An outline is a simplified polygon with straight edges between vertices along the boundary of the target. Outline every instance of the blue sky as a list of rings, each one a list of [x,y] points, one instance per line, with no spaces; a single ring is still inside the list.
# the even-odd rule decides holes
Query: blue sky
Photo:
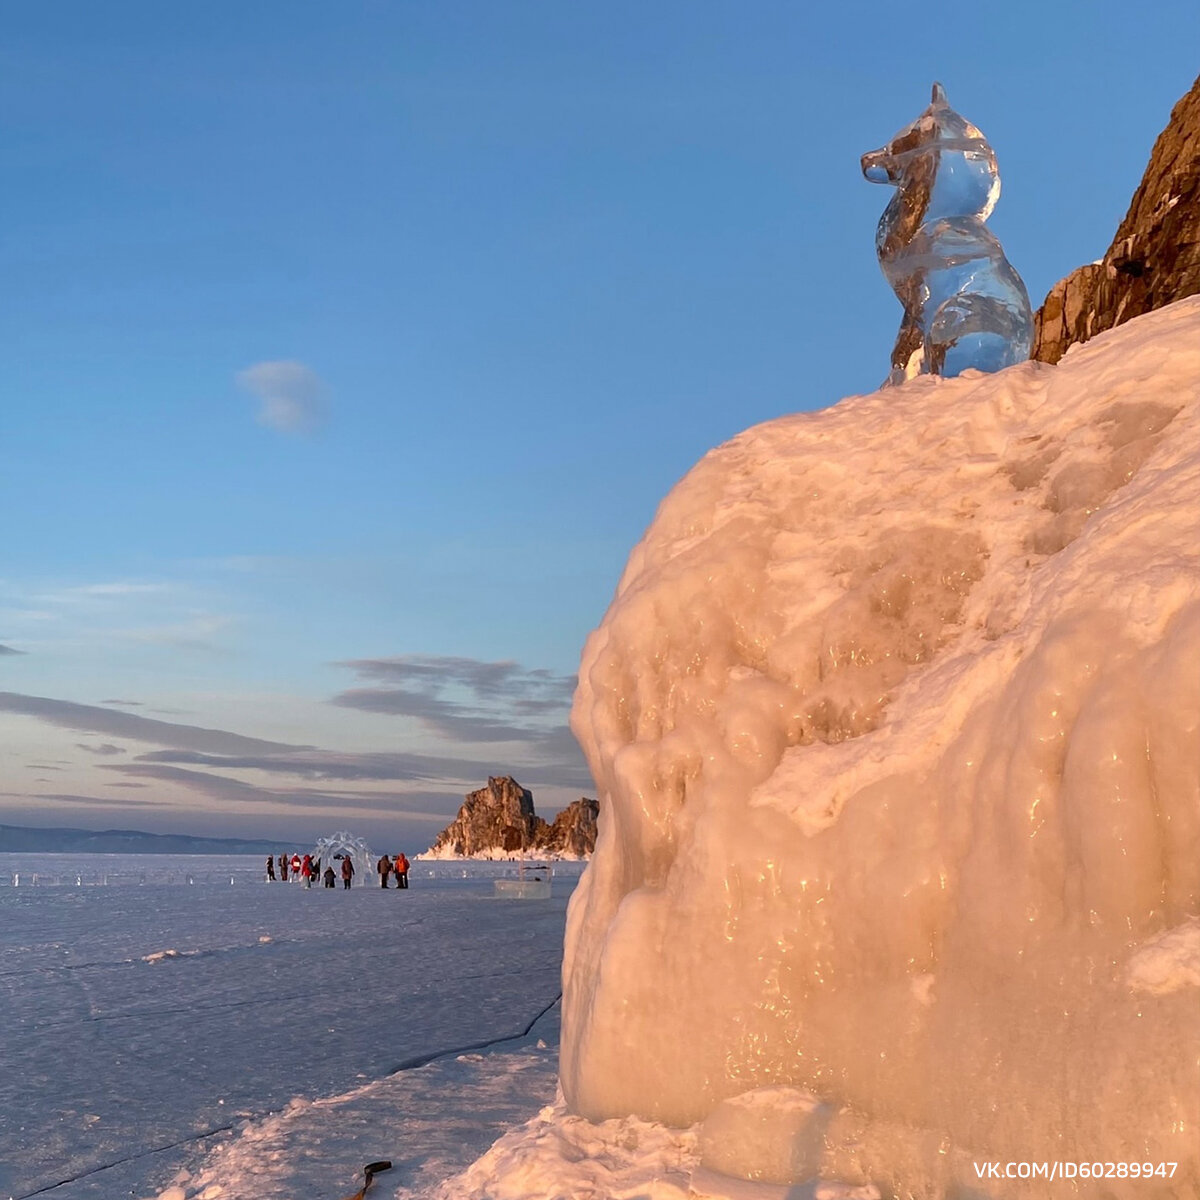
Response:
[[[857,160],[918,114],[936,78],[997,149],[1005,189],[991,223],[1037,304],[1054,280],[1105,251],[1171,108],[1200,70],[1200,5],[1090,2],[904,11],[881,3],[429,3],[21,2],[0,11],[0,111],[5,159],[0,201],[0,647],[0,733],[0,822],[308,839],[341,827],[420,850],[486,774],[513,773],[548,813],[592,787],[563,726],[582,641],[603,615],[626,557],[671,485],[707,450],[753,423],[875,388],[885,373],[900,311],[874,260],[873,230],[888,195],[862,180]]]

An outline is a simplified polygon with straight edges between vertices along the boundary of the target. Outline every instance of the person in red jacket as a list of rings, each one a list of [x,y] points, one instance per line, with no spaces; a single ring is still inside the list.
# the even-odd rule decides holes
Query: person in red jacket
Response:
[[[408,889],[408,878],[409,860],[401,853],[394,856],[393,869],[397,878],[397,887],[401,889]]]
[[[341,873],[344,889],[350,889],[351,885],[351,881],[354,874],[354,868],[350,857],[347,855],[342,858]]]
[[[314,874],[312,855],[307,852],[303,857],[301,865],[301,874],[306,888],[311,888]]]
[[[302,862],[298,853],[293,853],[291,860],[290,870],[294,880],[298,881],[300,879]]]

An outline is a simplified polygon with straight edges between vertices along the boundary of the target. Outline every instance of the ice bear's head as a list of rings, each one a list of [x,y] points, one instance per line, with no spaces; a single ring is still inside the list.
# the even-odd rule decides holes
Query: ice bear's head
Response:
[[[860,163],[867,181],[892,184],[917,202],[922,194],[928,194],[928,203],[922,215],[925,220],[941,217],[967,216],[985,220],[993,210],[1001,189],[995,154],[980,130],[950,107],[942,84],[934,83],[930,106],[882,147],[863,155]]]

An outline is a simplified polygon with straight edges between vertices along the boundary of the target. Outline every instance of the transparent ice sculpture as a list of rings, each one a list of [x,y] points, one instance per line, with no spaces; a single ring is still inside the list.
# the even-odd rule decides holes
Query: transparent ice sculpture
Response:
[[[893,351],[889,383],[898,383],[921,373],[954,377],[970,367],[991,373],[1029,358],[1033,334],[1032,310],[1024,283],[985,224],[999,197],[1001,184],[994,152],[979,129],[949,107],[942,84],[934,83],[931,105],[886,145],[861,157],[863,175],[871,182],[890,184],[897,189],[877,227],[876,248],[882,271],[906,310]]]
[[[372,853],[364,839],[353,835],[345,831],[339,831],[327,837],[318,839],[312,853],[313,858],[320,861],[322,872],[327,866],[334,865],[334,855],[340,855],[351,859],[354,867],[356,886],[363,886],[373,880],[375,869],[375,863]],[[339,884],[341,880],[340,863],[334,868]]]

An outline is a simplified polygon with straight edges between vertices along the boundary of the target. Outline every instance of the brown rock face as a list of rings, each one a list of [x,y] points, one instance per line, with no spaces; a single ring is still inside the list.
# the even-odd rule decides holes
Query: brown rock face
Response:
[[[538,832],[537,848],[546,852],[582,857],[591,856],[596,842],[599,805],[596,800],[582,797],[562,810],[550,825],[540,820],[541,827]]]
[[[1052,288],[1035,319],[1034,359],[1055,364],[1070,346],[1181,298],[1200,293],[1200,77],[1175,107],[1168,124],[1154,145],[1148,167],[1111,245],[1100,263],[1082,266]]]
[[[549,824],[535,813],[532,794],[509,776],[489,778],[487,786],[468,794],[455,819],[437,838],[429,852],[435,855],[448,853],[465,856],[488,856],[527,850],[545,854],[567,854],[582,857],[592,854],[596,838],[596,819],[599,808],[597,801],[586,798],[573,802]]]
[[[434,853],[449,851],[461,855],[474,855],[492,851],[521,850],[532,846],[539,821],[534,810],[532,794],[509,776],[489,778],[487,786],[468,794],[455,819],[438,837],[431,848]]]

